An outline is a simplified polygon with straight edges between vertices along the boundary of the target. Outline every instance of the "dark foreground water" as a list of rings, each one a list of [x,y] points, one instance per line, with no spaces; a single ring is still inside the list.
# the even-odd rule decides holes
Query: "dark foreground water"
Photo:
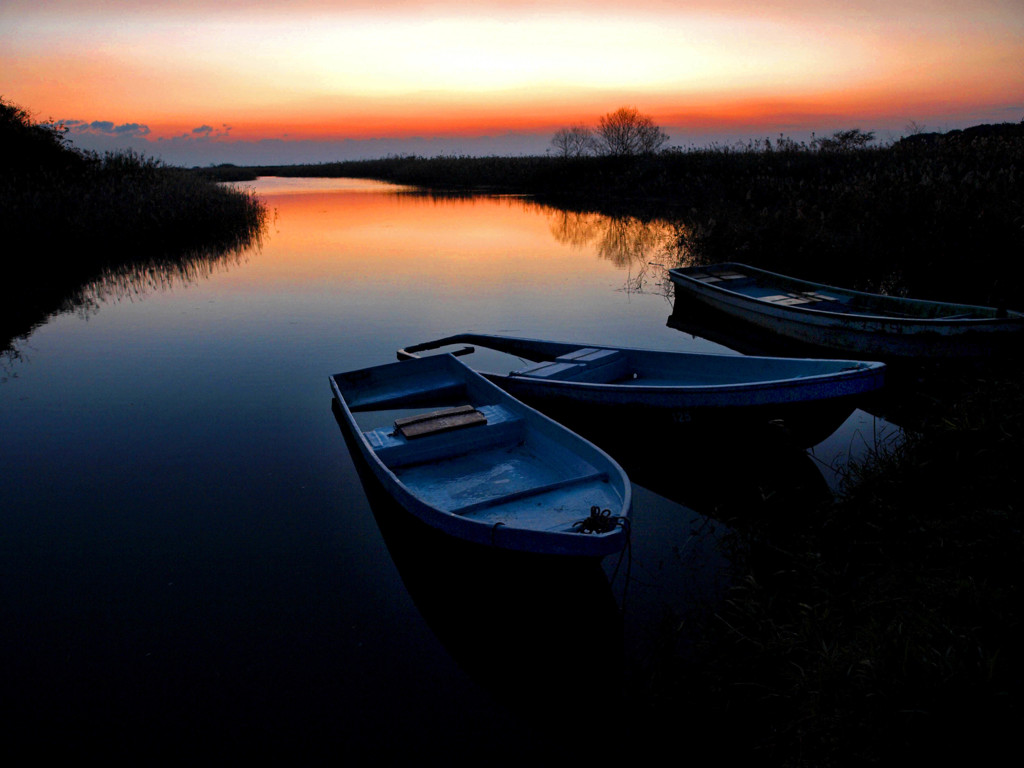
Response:
[[[467,760],[534,759],[555,747],[599,742],[631,712],[638,712],[662,658],[688,651],[694,618],[720,598],[727,585],[726,558],[718,547],[723,509],[755,512],[764,495],[788,483],[825,488],[820,468],[875,434],[879,424],[861,411],[833,439],[810,454],[735,443],[716,455],[652,428],[643,446],[612,446],[637,482],[631,557],[592,568],[566,567],[469,549],[424,530],[366,490],[331,411],[329,373],[391,361],[400,346],[463,330],[685,350],[728,351],[665,325],[673,308],[650,271],[671,238],[668,226],[567,214],[513,198],[435,200],[369,182],[265,179],[256,184],[275,214],[263,246],[193,275],[100,285],[94,310],[60,316],[34,332],[0,371],[0,728],[9,751],[21,744],[41,753],[126,755],[143,762],[168,756],[310,756]]]

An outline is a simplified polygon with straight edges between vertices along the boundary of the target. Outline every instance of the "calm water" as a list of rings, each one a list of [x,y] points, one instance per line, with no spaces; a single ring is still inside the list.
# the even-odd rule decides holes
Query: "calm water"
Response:
[[[658,460],[638,466],[633,540],[630,562],[564,572],[515,559],[483,558],[412,527],[384,503],[371,504],[330,408],[328,373],[392,361],[397,347],[463,330],[684,350],[727,351],[665,325],[672,308],[651,268],[672,234],[667,226],[567,214],[516,198],[438,200],[363,181],[263,179],[255,185],[274,213],[263,245],[191,279],[170,276],[152,285],[107,286],[95,312],[52,319],[21,344],[22,360],[6,361],[0,375],[0,642],[3,652],[0,720],[7,735],[69,750],[90,744],[143,756],[195,750],[298,752],[328,747],[333,755],[493,756],[530,757],[573,722],[572,711],[625,711],[641,699],[658,648],[687,648],[686,619],[713,601],[725,586],[725,559],[715,545],[723,526],[705,514],[724,504],[756,506],[752,489],[788,475],[823,484],[818,468],[878,427],[860,411],[832,441],[780,468],[746,446],[735,446],[730,480],[677,495],[688,461],[678,445],[660,444]]]

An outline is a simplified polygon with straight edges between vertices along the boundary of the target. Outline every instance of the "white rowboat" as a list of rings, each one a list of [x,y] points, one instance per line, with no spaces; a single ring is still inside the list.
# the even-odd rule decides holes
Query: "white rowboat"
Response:
[[[684,295],[741,321],[765,328],[782,336],[834,353],[879,359],[950,359],[1019,352],[1024,341],[1024,314],[1006,309],[869,294],[801,280],[736,263],[724,263],[668,270],[679,300]]]
[[[605,452],[564,427],[518,401],[450,355],[437,356],[336,374],[329,379],[345,425],[370,469],[384,487],[408,512],[450,535],[489,546],[544,554],[599,557],[621,550],[625,546],[632,488],[624,472]]]
[[[453,345],[472,345],[507,353],[532,362],[509,371],[481,373],[508,393],[554,416],[588,414],[591,420],[632,425],[648,431],[664,422],[718,426],[760,423],[776,420],[815,422],[823,410],[850,412],[858,401],[883,387],[886,367],[883,363],[849,360],[759,357],[660,351],[559,342],[471,333],[463,333],[399,349],[398,359],[410,360],[421,352]],[[471,353],[476,347],[470,346],[454,352],[459,355]]]

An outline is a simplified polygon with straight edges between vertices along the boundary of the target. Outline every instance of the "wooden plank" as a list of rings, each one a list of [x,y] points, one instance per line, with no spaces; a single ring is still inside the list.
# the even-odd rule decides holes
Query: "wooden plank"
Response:
[[[409,440],[433,434],[485,424],[487,420],[484,415],[471,406],[466,405],[398,419],[395,422],[395,428],[404,437]]]
[[[464,405],[410,416],[396,419],[394,423],[395,427],[400,427],[419,422],[434,419],[440,416],[474,412],[476,409],[470,405]]]

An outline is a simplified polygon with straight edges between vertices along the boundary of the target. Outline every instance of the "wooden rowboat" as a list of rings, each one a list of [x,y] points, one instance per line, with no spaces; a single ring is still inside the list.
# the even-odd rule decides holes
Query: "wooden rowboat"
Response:
[[[544,554],[598,557],[622,550],[627,538],[627,523],[631,505],[631,486],[623,470],[602,450],[552,420],[521,403],[448,354],[335,374],[329,379],[341,413],[340,418],[377,480],[405,509],[429,525],[454,536],[488,546]]]
[[[684,295],[730,316],[816,348],[851,356],[881,359],[953,359],[1019,351],[1024,340],[1024,314],[1010,310],[870,294],[796,279],[735,262],[668,270],[679,300]]]
[[[419,352],[454,345],[476,345],[535,362],[507,372],[482,373],[508,393],[562,420],[564,414],[587,416],[593,421],[639,426],[646,431],[662,423],[701,423],[716,426],[783,420],[823,423],[819,417],[824,409],[849,414],[857,401],[884,386],[884,363],[844,360],[756,357],[660,351],[569,343],[472,333],[462,333],[398,350],[399,359],[415,359]],[[476,348],[467,346],[454,354],[468,354]],[[568,418],[577,429],[580,418]]]

